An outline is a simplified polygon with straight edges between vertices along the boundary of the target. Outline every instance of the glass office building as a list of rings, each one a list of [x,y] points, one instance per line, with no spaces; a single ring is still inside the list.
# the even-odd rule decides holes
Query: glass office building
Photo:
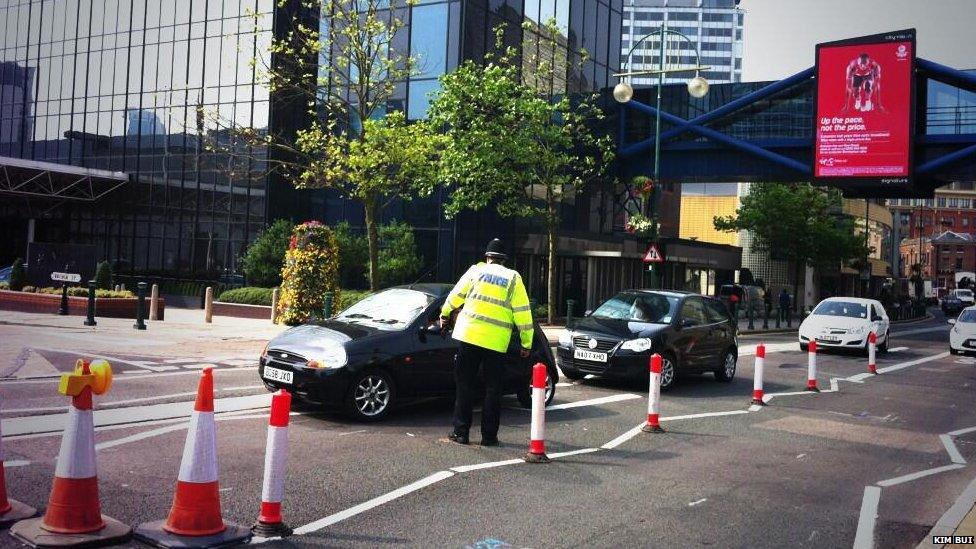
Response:
[[[262,229],[273,206],[273,182],[265,176],[264,151],[238,148],[244,161],[231,154],[214,154],[213,149],[234,149],[225,122],[267,129],[270,122],[268,89],[258,85],[252,59],[269,50],[274,0],[0,0],[0,166],[20,168],[24,180],[86,173],[94,192],[80,197],[53,185],[49,190],[5,185],[0,213],[0,228],[11,238],[3,248],[2,264],[23,253],[27,240],[95,244],[99,258],[115,261],[118,272],[153,272],[211,277],[232,271],[246,243]],[[112,192],[99,193],[99,185],[120,180],[106,188]]]
[[[711,67],[700,74],[712,83],[741,82],[744,11],[738,8],[739,0],[624,0],[621,51],[623,65],[627,64],[626,54],[637,44],[630,58],[630,70],[637,71],[658,69],[660,61],[660,39],[654,36],[641,41],[646,36],[656,32],[663,25],[688,37],[691,43],[698,47],[702,65]],[[687,41],[668,39],[665,44],[666,48],[665,66],[696,66],[695,51]],[[655,85],[658,79],[653,76],[643,76],[632,79],[633,86]],[[683,82],[693,74],[689,73],[666,78],[665,82]]]

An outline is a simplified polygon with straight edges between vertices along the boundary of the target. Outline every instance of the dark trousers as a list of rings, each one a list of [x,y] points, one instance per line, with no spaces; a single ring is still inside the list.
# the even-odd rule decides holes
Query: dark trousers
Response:
[[[485,387],[485,396],[482,414],[481,428],[482,440],[489,440],[497,438],[500,418],[500,408],[504,377],[504,354],[477,346],[461,342],[455,365],[456,397],[453,421],[455,434],[468,435],[472,421],[472,416],[478,372],[481,368]]]

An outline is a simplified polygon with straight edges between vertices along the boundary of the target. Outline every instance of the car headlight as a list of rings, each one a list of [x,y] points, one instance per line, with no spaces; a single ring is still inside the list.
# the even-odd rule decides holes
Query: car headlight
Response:
[[[639,338],[637,339],[627,340],[621,344],[621,348],[627,350],[634,352],[642,352],[650,350],[652,346],[651,338]]]
[[[324,353],[309,360],[307,364],[309,368],[323,369],[338,368],[345,366],[347,363],[347,354],[343,346],[336,346],[324,352]]]
[[[572,344],[572,332],[568,330],[564,330],[560,332],[558,342],[559,346],[564,347],[570,347]]]

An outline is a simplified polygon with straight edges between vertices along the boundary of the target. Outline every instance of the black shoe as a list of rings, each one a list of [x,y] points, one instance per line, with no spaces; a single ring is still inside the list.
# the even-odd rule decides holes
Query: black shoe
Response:
[[[488,439],[483,439],[480,443],[481,446],[490,447],[498,446],[500,441],[496,438],[486,438]]]
[[[452,432],[452,433],[448,435],[447,440],[454,443],[464,445],[469,445],[469,438],[467,435],[463,435],[456,433]]]

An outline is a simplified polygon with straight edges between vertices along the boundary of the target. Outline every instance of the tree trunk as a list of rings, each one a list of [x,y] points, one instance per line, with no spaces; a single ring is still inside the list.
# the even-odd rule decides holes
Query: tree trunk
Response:
[[[368,275],[370,290],[374,292],[379,289],[378,256],[378,231],[375,218],[376,210],[376,200],[373,195],[369,195],[364,199],[365,219],[367,234],[369,257]]]
[[[548,229],[548,261],[547,284],[548,318],[548,324],[554,324],[556,313],[556,249],[556,227],[550,221]]]

